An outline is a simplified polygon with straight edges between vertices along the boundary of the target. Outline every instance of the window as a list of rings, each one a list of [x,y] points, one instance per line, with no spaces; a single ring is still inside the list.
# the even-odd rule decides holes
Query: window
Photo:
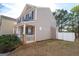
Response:
[[[32,21],[34,18],[34,11],[31,11],[30,13],[18,19],[17,23],[20,23],[22,21]]]
[[[32,16],[30,12],[29,16],[29,20],[32,20]]]
[[[23,21],[26,21],[26,16],[23,16]]]
[[[29,19],[32,20],[33,20],[33,12],[29,13]]]
[[[27,16],[26,21],[29,21],[29,14],[25,15]]]
[[[20,23],[21,22],[21,18],[17,20],[17,23]]]
[[[32,20],[34,17],[34,11],[32,11]]]
[[[23,21],[29,21],[33,20],[34,16],[33,17],[34,13],[33,11],[31,12],[25,16]]]
[[[22,21],[26,20],[24,19],[26,18],[22,17]]]
[[[26,20],[28,16],[26,14],[25,18]]]
[[[28,26],[30,27],[26,27],[26,34],[29,35],[33,35],[33,27]]]
[[[23,18],[20,18],[20,23],[22,19]]]

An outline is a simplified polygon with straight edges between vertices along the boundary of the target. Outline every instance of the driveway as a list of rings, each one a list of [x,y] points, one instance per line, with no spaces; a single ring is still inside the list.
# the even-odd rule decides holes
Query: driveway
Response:
[[[73,56],[78,55],[79,57],[79,41],[77,38],[75,42],[71,42],[59,40],[48,39],[50,40],[46,40],[32,43],[24,45],[21,46],[11,53],[10,55],[17,56]]]

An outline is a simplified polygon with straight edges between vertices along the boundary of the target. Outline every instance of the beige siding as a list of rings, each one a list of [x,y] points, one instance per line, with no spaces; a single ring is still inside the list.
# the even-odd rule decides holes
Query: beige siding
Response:
[[[53,22],[50,21],[53,20],[55,21],[55,19],[51,17],[53,16],[51,15],[52,13],[49,8],[38,8],[37,11],[37,16],[36,29],[36,38],[37,40],[41,40],[53,38],[57,38],[55,37],[56,36],[55,32],[56,34],[55,28],[56,30],[56,24],[57,23]],[[43,30],[40,30],[40,26],[42,29]],[[52,36],[51,33],[51,32],[53,32]],[[50,28],[53,27],[53,29]],[[54,35],[54,36],[53,36],[53,35]]]
[[[0,32],[1,31],[0,35],[7,34],[13,34],[13,30],[15,21],[13,21],[9,19],[10,20],[3,18],[2,21],[1,28]]]

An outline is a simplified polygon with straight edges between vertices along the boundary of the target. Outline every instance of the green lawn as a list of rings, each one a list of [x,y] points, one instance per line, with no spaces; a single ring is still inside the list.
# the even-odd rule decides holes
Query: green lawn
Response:
[[[21,46],[11,53],[10,55],[18,55],[16,56],[20,55],[21,57],[21,55],[25,56],[29,55],[30,56],[49,56],[56,55],[57,57],[57,55],[61,56],[62,55],[79,55],[79,41],[77,38],[75,42],[71,42],[59,40],[55,40],[51,39],[50,40],[46,40],[38,42],[28,44],[24,45]]]

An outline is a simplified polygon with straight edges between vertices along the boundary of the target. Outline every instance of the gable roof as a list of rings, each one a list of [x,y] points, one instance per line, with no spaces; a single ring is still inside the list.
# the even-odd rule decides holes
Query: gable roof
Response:
[[[2,15],[0,15],[1,18],[4,18],[9,20],[16,21],[16,19],[6,16]]]
[[[37,7],[30,4],[26,4],[23,10],[18,18],[23,15],[26,13],[24,12],[27,12],[33,8],[35,8]]]

